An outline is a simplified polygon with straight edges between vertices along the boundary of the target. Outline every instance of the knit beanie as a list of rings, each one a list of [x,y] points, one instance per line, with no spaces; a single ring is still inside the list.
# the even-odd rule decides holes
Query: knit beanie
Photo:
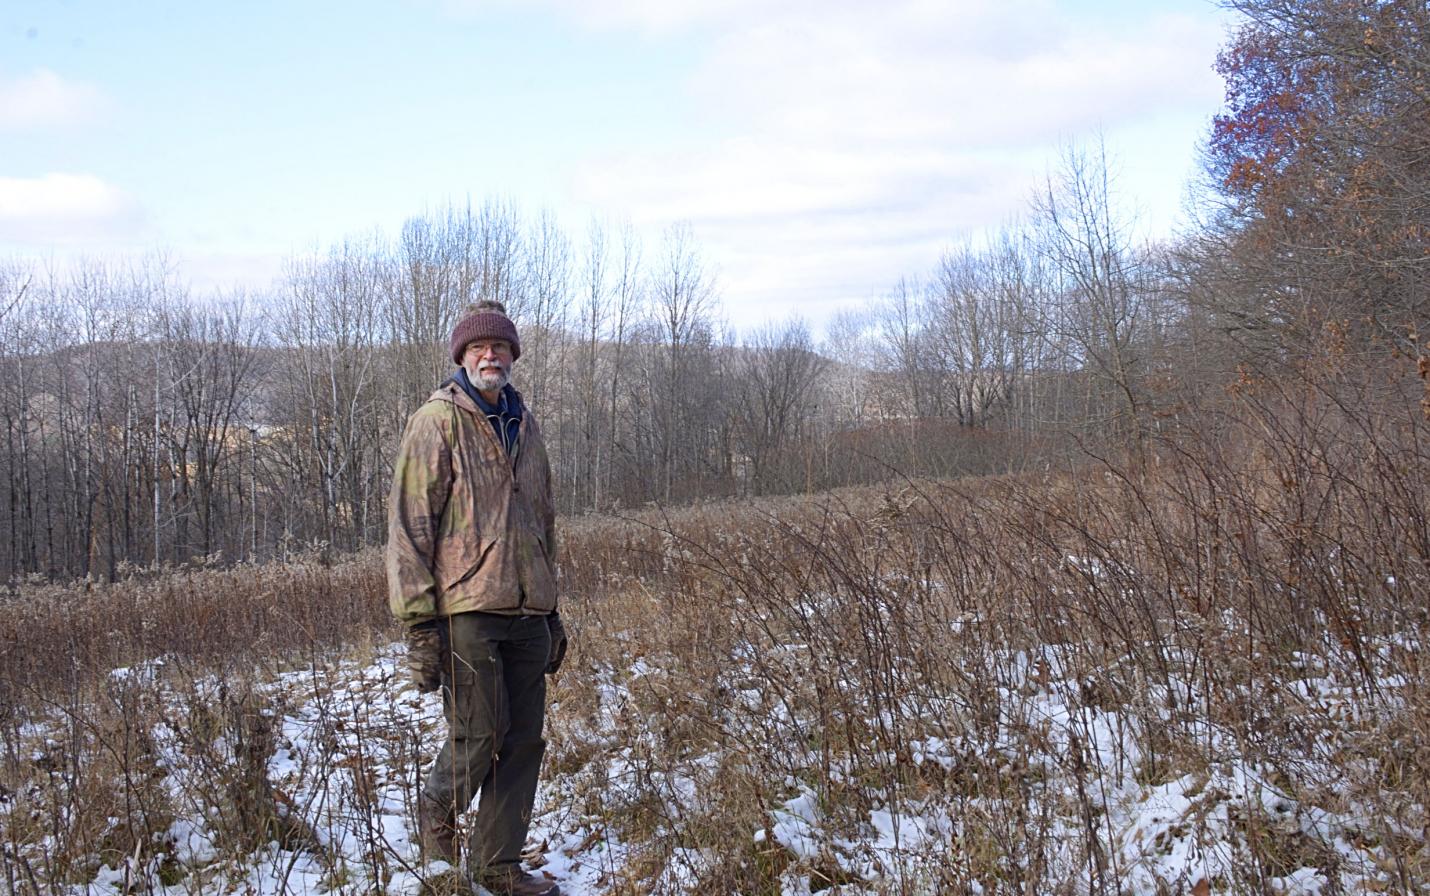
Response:
[[[518,359],[521,353],[519,340],[515,326],[506,313],[505,306],[496,301],[484,300],[468,307],[466,315],[458,322],[451,335],[450,342],[450,351],[453,361],[460,366],[466,346],[477,339],[500,339],[511,343],[513,360]]]

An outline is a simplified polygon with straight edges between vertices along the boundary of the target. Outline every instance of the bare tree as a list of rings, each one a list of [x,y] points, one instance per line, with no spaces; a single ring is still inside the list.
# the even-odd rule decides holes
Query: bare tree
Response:
[[[465,298],[459,291],[450,247],[438,224],[427,218],[408,219],[403,226],[390,272],[388,322],[401,358],[394,371],[401,395],[409,401],[423,394],[439,381],[451,363],[441,346]]]
[[[1090,152],[1069,146],[1064,150],[1058,168],[1048,178],[1033,203],[1041,246],[1056,276],[1053,291],[1056,307],[1048,319],[1051,331],[1068,344],[1071,362],[1090,375],[1090,385],[1104,387],[1113,394],[1111,422],[1140,454],[1142,443],[1142,371],[1144,362],[1136,340],[1144,309],[1145,253],[1134,248],[1131,228],[1116,208],[1112,175],[1101,142]],[[1095,416],[1101,403],[1098,391],[1088,392],[1087,412]]]
[[[280,300],[280,342],[287,350],[288,373],[280,379],[279,392],[301,439],[285,459],[296,481],[317,491],[326,541],[352,549],[381,537],[382,484],[386,466],[382,450],[383,437],[396,430],[384,430],[381,403],[388,393],[383,358],[376,345],[383,278],[368,247],[350,243],[333,250],[326,258],[293,262],[289,270],[286,289]]]
[[[6,475],[5,488],[8,526],[6,575],[37,572],[40,568],[40,544],[36,502],[37,480],[43,480],[42,453],[35,446],[38,424],[34,415],[34,380],[37,374],[35,361],[46,341],[33,278],[33,274],[16,265],[5,269],[5,290],[11,297],[7,313],[0,320],[0,411],[5,427]]]
[[[0,264],[0,324],[4,323],[7,317],[18,308],[32,285],[34,278],[33,270],[29,266],[16,261]]]
[[[796,482],[789,474],[799,460],[797,449],[819,411],[814,401],[820,379],[830,367],[828,360],[817,354],[806,323],[795,318],[780,326],[766,326],[755,331],[747,346],[740,351],[738,364],[735,442],[741,446],[750,466],[749,489],[756,495],[808,486],[808,479]]]
[[[232,531],[219,499],[218,484],[227,464],[239,470],[237,430],[255,382],[259,319],[242,293],[222,298],[217,305],[206,307],[181,294],[158,310],[161,343],[175,408],[175,424],[167,433],[175,479],[175,517],[179,527],[176,547],[181,558],[196,553],[202,557],[219,550],[221,536]],[[198,533],[189,535],[189,520],[196,522]]]
[[[902,391],[908,414],[920,418],[944,417],[945,409],[944,369],[931,349],[926,318],[927,308],[923,295],[925,287],[916,280],[901,278],[881,309],[879,320],[880,339],[878,343],[886,354],[885,363],[895,374]]]
[[[826,323],[824,336],[817,351],[830,362],[820,378],[817,400],[822,410],[820,416],[827,430],[845,425],[858,426],[866,421],[865,394],[873,387],[874,375],[882,357],[881,353],[866,351],[867,347],[876,345],[880,339],[876,310],[871,308],[851,308],[835,312]]]
[[[509,311],[522,332],[523,363],[519,369],[523,390],[534,404],[542,404],[552,390],[554,378],[563,365],[566,340],[565,328],[569,311],[571,250],[569,241],[550,212],[543,212],[534,222],[526,240],[524,289]]]
[[[992,248],[979,251],[969,244],[944,254],[936,270],[928,294],[926,344],[939,370],[956,419],[963,425],[983,424],[995,408],[1009,406],[1016,388],[1023,382],[1037,343],[1039,299],[1036,267],[1027,261],[1015,235],[1006,231]]]
[[[715,282],[697,248],[689,225],[676,225],[666,231],[661,253],[650,275],[651,310],[660,348],[655,357],[653,392],[660,478],[664,500],[670,502],[676,477],[683,473],[699,477],[704,471],[700,454],[709,431],[707,423],[714,417],[708,403],[709,393],[702,395],[701,373],[709,370],[713,343],[713,312],[716,301]]]
[[[630,223],[626,222],[619,227],[620,245],[613,266],[611,321],[606,380],[607,395],[606,408],[609,418],[605,468],[597,483],[598,489],[593,498],[592,507],[605,508],[609,502],[618,456],[629,439],[621,427],[621,395],[626,383],[625,375],[627,363],[647,298],[643,268],[643,250],[639,237]]]
[[[571,506],[600,507],[603,478],[609,465],[613,420],[608,410],[608,392],[604,380],[619,375],[618,367],[602,360],[609,342],[615,342],[610,349],[618,353],[622,347],[617,337],[623,337],[618,300],[621,286],[620,271],[611,269],[621,260],[613,259],[608,227],[593,217],[588,227],[581,274],[582,286],[577,311],[579,328],[571,361],[573,386],[570,394],[572,439],[560,454],[567,462],[558,466],[558,475],[564,479],[560,492]]]
[[[117,525],[128,488],[116,487],[116,482],[135,466],[140,454],[135,440],[138,393],[132,386],[139,372],[134,366],[135,345],[142,336],[142,298],[167,280],[166,261],[153,257],[130,266],[89,259],[51,273],[48,288],[53,303],[47,312],[56,337],[46,359],[52,371],[45,377],[47,390],[54,401],[51,412],[38,414],[41,449],[58,459],[47,471],[45,513],[63,522],[61,535],[50,538],[52,562],[73,575],[115,575]]]

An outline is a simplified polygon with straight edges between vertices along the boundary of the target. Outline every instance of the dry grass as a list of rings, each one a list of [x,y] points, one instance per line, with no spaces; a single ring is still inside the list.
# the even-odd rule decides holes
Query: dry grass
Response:
[[[773,893],[796,874],[820,890],[858,884],[868,892],[1110,893],[1139,887],[1188,892],[1197,878],[1158,878],[1140,862],[1187,843],[1207,856],[1212,892],[1265,893],[1298,869],[1315,868],[1334,893],[1355,886],[1423,893],[1430,874],[1430,688],[1424,654],[1430,627],[1430,432],[1414,381],[1388,383],[1332,367],[1305,384],[1242,381],[1232,412],[1206,415],[1140,463],[1094,462],[1071,474],[913,482],[813,496],[564,521],[562,562],[573,654],[552,691],[550,824],[629,848],[603,878],[606,893]],[[280,825],[263,767],[273,748],[256,682],[294,664],[321,666],[337,653],[391,640],[376,557],[347,562],[185,573],[88,590],[36,589],[6,603],[0,668],[6,748],[0,794],[10,892],[45,893],[83,881],[114,854],[153,856],[133,865],[156,880],[201,879],[202,869],[174,867],[162,838],[180,807],[151,772],[153,722],[175,704],[154,698],[155,676],[114,677],[108,669],[165,655],[163,679],[189,713],[193,762],[210,762],[212,823],[231,862],[273,837],[303,844],[310,834]],[[1114,819],[1128,796],[1172,788],[1190,807],[1157,831],[1114,830]],[[862,849],[876,817],[941,819],[945,826],[874,853]],[[332,865],[332,883],[385,879],[395,861],[374,838],[364,870]],[[790,848],[786,806],[807,797],[820,819],[806,849]],[[372,730],[410,761],[411,788],[425,732]],[[40,717],[62,721],[63,738],[32,758]],[[229,681],[227,692],[195,682]],[[1142,855],[1126,843],[1145,834]]]

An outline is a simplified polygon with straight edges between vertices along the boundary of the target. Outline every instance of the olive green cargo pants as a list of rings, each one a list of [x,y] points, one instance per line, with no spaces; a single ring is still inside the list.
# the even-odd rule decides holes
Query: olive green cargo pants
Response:
[[[450,654],[443,673],[443,699],[449,726],[448,737],[426,780],[423,795],[437,805],[462,813],[480,790],[480,798],[467,849],[467,864],[474,874],[497,865],[518,863],[531,819],[540,766],[546,743],[542,736],[546,694],[545,671],[549,658],[550,636],[545,616],[508,616],[469,611],[449,617]]]

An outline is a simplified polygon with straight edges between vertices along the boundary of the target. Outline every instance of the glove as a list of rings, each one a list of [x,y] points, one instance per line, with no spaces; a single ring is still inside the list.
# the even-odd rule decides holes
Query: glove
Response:
[[[558,613],[554,611],[547,616],[547,623],[550,633],[551,646],[546,674],[553,675],[558,672],[564,660],[567,651],[568,641],[562,621]]]
[[[410,625],[406,631],[407,663],[410,678],[422,694],[440,689],[444,650],[443,625],[439,620],[433,619]]]

